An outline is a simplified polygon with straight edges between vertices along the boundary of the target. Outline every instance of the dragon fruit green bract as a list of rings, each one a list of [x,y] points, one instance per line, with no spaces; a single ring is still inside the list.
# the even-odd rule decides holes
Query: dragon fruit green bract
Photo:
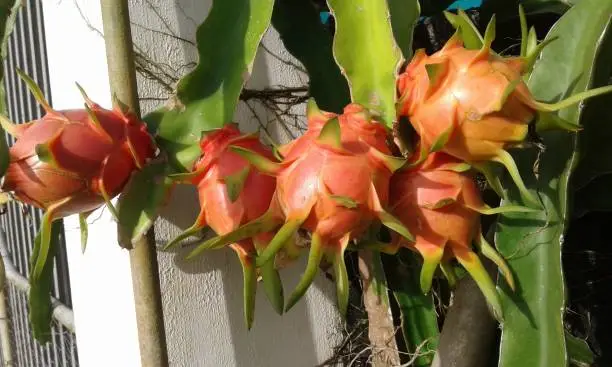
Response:
[[[261,170],[276,177],[277,186],[270,209],[261,217],[230,234],[211,240],[201,247],[214,247],[262,232],[281,227],[265,249],[257,256],[257,264],[262,265],[268,262],[301,227],[312,234],[308,264],[301,280],[287,302],[286,310],[290,309],[303,295],[310,285],[324,256],[332,263],[335,271],[339,310],[345,314],[348,302],[348,278],[343,256],[350,241],[363,235],[372,222],[376,219],[408,238],[412,237],[400,222],[383,209],[388,204],[388,186],[392,173],[405,162],[400,159],[392,157],[386,144],[387,132],[382,125],[372,120],[366,110],[360,105],[352,104],[345,107],[343,114],[339,115],[319,111],[312,100],[308,109],[308,131],[302,136],[279,149],[284,159],[278,164],[250,150],[237,146],[232,148],[248,159]]]
[[[445,275],[452,281],[455,277],[449,262],[454,257],[466,268],[476,281],[497,316],[501,316],[501,307],[494,285],[478,257],[470,248],[474,242],[482,253],[497,264],[511,287],[514,288],[513,277],[503,259],[483,237],[480,225],[480,213],[489,214],[513,211],[528,211],[528,208],[509,206],[491,208],[485,205],[480,196],[480,192],[472,178],[465,170],[465,164],[454,157],[438,152],[429,155],[427,159],[418,166],[398,171],[392,178],[390,186],[390,198],[393,212],[411,232],[415,237],[414,243],[398,238],[394,241],[420,253],[424,260],[420,282],[424,293],[429,291],[435,270],[440,265]]]
[[[5,192],[9,192],[18,200],[45,210],[41,228],[41,249],[48,249],[50,225],[53,220],[74,214],[91,212],[106,203],[112,212],[116,213],[110,199],[121,192],[134,170],[139,169],[155,154],[155,147],[144,123],[129,111],[123,111],[118,105],[112,110],[105,110],[90,100],[81,89],[86,102],[84,109],[59,111],[53,110],[45,100],[40,90],[29,77],[19,72],[46,113],[41,119],[16,126],[2,116],[2,126],[18,140],[10,149],[10,163],[1,188]],[[37,258],[32,275],[37,278],[45,263],[47,255],[43,250]]]
[[[197,186],[201,210],[194,224],[171,242],[166,245],[166,249],[192,235],[208,225],[219,235],[227,234],[242,225],[263,215],[269,208],[276,185],[274,177],[257,172],[245,158],[227,148],[231,146],[238,146],[260,154],[270,160],[274,159],[272,152],[260,142],[257,135],[242,135],[235,124],[227,124],[222,128],[206,133],[200,143],[202,154],[194,166],[193,172],[173,176],[175,180],[186,182]],[[254,259],[256,251],[264,249],[272,235],[268,233],[262,233],[250,238],[241,240],[229,245],[240,258],[244,276],[244,309],[247,328],[252,326],[256,286],[256,279]],[[283,298],[281,282],[273,261],[262,265],[261,269],[265,288],[268,296],[276,310],[280,313],[283,309]]]
[[[561,129],[576,131],[580,128],[562,119],[553,112],[582,100],[611,91],[610,87],[600,88],[576,95],[555,104],[547,104],[534,100],[522,76],[528,72],[534,59],[546,44],[533,48],[531,54],[520,57],[502,57],[491,51],[491,44],[495,36],[495,22],[493,17],[486,31],[482,48],[478,50],[465,49],[458,30],[441,50],[429,56],[422,50],[418,50],[404,72],[399,76],[397,84],[399,94],[398,115],[407,117],[420,137],[424,156],[429,152],[441,150],[470,164],[483,172],[496,191],[501,195],[502,191],[491,170],[491,162],[496,162],[504,165],[517,185],[525,202],[534,207],[540,207],[539,201],[526,189],[512,157],[505,149],[528,146],[531,127],[538,131],[550,129]]]

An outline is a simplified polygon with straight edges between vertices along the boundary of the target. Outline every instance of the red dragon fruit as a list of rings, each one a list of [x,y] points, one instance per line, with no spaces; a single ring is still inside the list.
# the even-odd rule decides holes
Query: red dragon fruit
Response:
[[[201,209],[200,213],[194,224],[171,242],[166,245],[167,248],[209,226],[219,235],[230,233],[241,225],[260,217],[268,210],[277,184],[273,177],[258,172],[247,160],[228,148],[233,145],[254,152],[271,160],[275,159],[271,150],[263,145],[256,134],[242,135],[236,124],[228,124],[221,128],[207,133],[200,142],[202,154],[194,166],[193,172],[173,176],[175,180],[196,185],[198,190]],[[243,267],[244,283],[244,308],[246,324],[249,329],[253,321],[256,284],[256,274],[254,260],[257,251],[262,251],[272,237],[272,233],[261,233],[250,238],[237,241],[229,245],[237,254]],[[283,296],[282,287],[274,262],[271,261],[261,266],[264,287],[270,300],[277,311],[281,313],[283,309]]]
[[[429,56],[422,50],[418,50],[404,72],[400,76],[397,83],[399,95],[398,114],[407,117],[420,137],[423,150],[422,155],[439,150],[463,160],[483,172],[498,194],[502,192],[491,171],[493,161],[504,165],[517,185],[525,202],[539,208],[539,201],[528,192],[522,180],[512,157],[505,149],[527,146],[531,123],[535,121],[535,130],[562,129],[576,131],[580,128],[562,119],[553,112],[585,99],[611,91],[611,87],[600,88],[576,95],[555,104],[547,104],[535,100],[523,79],[524,73],[528,72],[533,62],[546,43],[534,47],[531,54],[520,57],[501,57],[490,50],[495,31],[494,17],[486,30],[483,47],[479,50],[471,50],[464,47],[458,31],[441,50]]]
[[[477,255],[472,250],[472,243],[487,257],[498,265],[510,286],[514,288],[513,277],[503,259],[485,239],[481,233],[480,214],[492,214],[513,211],[530,211],[527,207],[507,206],[492,208],[484,204],[477,186],[466,170],[470,167],[454,157],[439,152],[430,154],[426,160],[419,165],[398,171],[392,178],[390,186],[390,198],[392,205],[392,211],[411,232],[415,238],[415,242],[409,242],[396,236],[396,243],[401,244],[418,252],[423,256],[424,262],[420,279],[421,287],[425,293],[429,291],[434,273],[439,265],[451,282],[455,277],[449,262],[454,258],[472,275],[497,316],[501,316],[501,308],[495,287]]]
[[[19,72],[35,97],[45,110],[45,114],[41,119],[14,126],[5,116],[0,119],[3,127],[18,140],[9,150],[10,162],[0,190],[9,193],[18,200],[45,210],[41,228],[41,251],[37,258],[32,274],[35,279],[39,276],[46,261],[49,241],[51,222],[55,219],[78,213],[86,215],[106,203],[116,217],[116,212],[110,200],[121,192],[134,170],[139,169],[155,154],[156,147],[143,122],[132,113],[122,108],[119,101],[113,110],[106,110],[90,100],[79,86],[85,100],[85,109],[56,111],[48,104],[39,88],[28,76]]]
[[[301,227],[311,233],[311,242],[308,263],[301,280],[287,302],[286,310],[290,309],[303,295],[311,284],[324,257],[333,265],[336,279],[339,310],[345,314],[348,302],[348,280],[343,255],[350,241],[361,237],[373,221],[378,220],[406,237],[411,238],[410,234],[399,221],[384,210],[388,200],[388,186],[392,173],[405,162],[400,159],[392,157],[386,143],[387,132],[382,125],[372,120],[367,111],[358,104],[347,105],[342,115],[320,112],[312,100],[308,107],[308,129],[305,134],[280,149],[283,160],[277,163],[250,150],[237,146],[231,149],[247,158],[261,170],[276,177],[277,185],[272,204],[267,213],[230,234],[209,241],[203,248],[217,246],[281,227],[264,251],[257,256],[257,264],[262,265],[271,260],[277,251],[285,246],[288,241]]]

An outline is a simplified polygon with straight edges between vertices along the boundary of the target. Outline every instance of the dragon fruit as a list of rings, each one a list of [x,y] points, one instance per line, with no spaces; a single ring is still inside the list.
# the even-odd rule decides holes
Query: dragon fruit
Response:
[[[51,224],[53,220],[78,213],[84,216],[106,203],[111,212],[116,216],[116,211],[110,200],[121,192],[134,170],[139,169],[155,154],[155,146],[142,121],[117,103],[113,110],[104,109],[89,99],[82,88],[78,86],[85,100],[85,109],[54,111],[36,84],[26,75],[19,71],[20,75],[46,113],[41,119],[14,126],[5,116],[0,118],[3,127],[18,140],[9,150],[10,162],[0,190],[9,193],[18,200],[45,210],[40,233],[41,249],[32,273],[35,278],[39,276],[46,261],[49,244]]]
[[[415,241],[411,242],[396,236],[394,242],[419,252],[424,260],[420,278],[421,289],[425,292],[429,291],[434,273],[439,264],[445,276],[453,283],[454,275],[450,262],[454,257],[472,275],[497,316],[501,317],[501,306],[494,285],[471,245],[475,244],[482,254],[497,264],[509,285],[514,288],[512,275],[503,259],[485,239],[481,232],[480,215],[514,211],[528,211],[533,210],[525,207],[507,205],[502,207],[494,208],[489,207],[482,201],[479,190],[468,172],[469,166],[457,159],[444,153],[431,153],[421,164],[398,171],[391,179],[390,196],[392,211],[415,237]]]
[[[257,153],[271,160],[275,159],[271,150],[263,145],[255,134],[242,135],[236,124],[227,124],[222,128],[208,132],[202,139],[200,143],[202,154],[194,166],[193,172],[172,176],[176,181],[197,185],[201,210],[194,224],[180,235],[166,245],[166,249],[201,230],[208,225],[219,235],[227,234],[240,226],[261,216],[268,210],[276,187],[275,178],[263,174],[252,168],[251,164],[238,154],[228,149],[231,146],[237,146]],[[263,250],[272,237],[272,233],[261,233],[250,238],[237,241],[229,245],[237,254],[243,267],[244,283],[244,304],[245,320],[248,328],[252,327],[256,286],[256,274],[254,261],[256,252]],[[283,309],[283,297],[282,287],[274,262],[268,262],[261,267],[264,286],[268,297],[277,311],[281,313]]]
[[[507,169],[520,191],[525,203],[538,208],[540,203],[526,188],[513,159],[506,149],[528,146],[531,129],[538,131],[557,129],[577,131],[580,127],[560,118],[555,111],[588,98],[612,91],[611,86],[596,89],[572,96],[565,100],[554,104],[547,104],[534,100],[522,76],[529,71],[537,56],[546,43],[527,48],[532,53],[518,57],[501,57],[490,50],[495,34],[495,22],[493,18],[485,33],[483,47],[479,50],[465,49],[458,30],[441,50],[429,56],[422,50],[418,50],[405,70],[398,79],[397,85],[399,94],[398,115],[407,117],[421,139],[422,155],[440,150],[466,162],[483,172],[495,190],[502,196],[502,190],[492,171],[494,162],[501,163]]]
[[[333,266],[336,280],[339,310],[344,314],[348,304],[348,278],[344,261],[344,253],[350,241],[362,237],[370,225],[377,220],[406,237],[411,238],[410,234],[400,222],[384,209],[388,201],[388,186],[392,174],[405,161],[391,156],[386,141],[388,131],[380,124],[373,120],[362,106],[355,104],[347,105],[341,115],[320,111],[313,100],[308,105],[308,129],[305,134],[279,149],[283,159],[279,164],[251,150],[236,145],[232,149],[249,160],[263,172],[276,177],[276,189],[270,209],[259,218],[243,226],[234,232],[209,241],[202,248],[214,247],[252,236],[257,233],[278,229],[274,237],[256,259],[258,265],[266,264],[301,227],[311,233],[311,242],[307,267],[299,283],[287,301],[286,311],[290,309],[304,294],[312,282],[324,256]]]

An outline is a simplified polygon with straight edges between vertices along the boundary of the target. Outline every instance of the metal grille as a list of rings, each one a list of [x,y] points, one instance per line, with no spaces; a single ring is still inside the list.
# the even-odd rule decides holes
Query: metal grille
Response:
[[[4,63],[5,73],[5,83],[8,113],[11,120],[17,122],[26,122],[40,117],[43,112],[16,73],[16,68],[21,69],[37,83],[47,98],[51,102],[41,0],[26,1],[17,18],[16,25],[8,43],[8,56]],[[17,366],[78,366],[78,359],[75,335],[54,321],[51,342],[44,346],[39,345],[32,337],[28,321],[27,295],[8,282],[6,293],[11,321],[11,329],[13,340],[13,358]],[[7,244],[12,262],[22,275],[27,276],[30,267],[29,260],[32,251],[34,239],[40,225],[41,210],[13,202],[7,205],[5,214],[0,217],[0,223],[6,233]],[[55,260],[53,296],[71,308],[71,299],[68,268],[64,240],[62,235],[61,246]],[[8,140],[9,145],[15,142],[9,135]]]

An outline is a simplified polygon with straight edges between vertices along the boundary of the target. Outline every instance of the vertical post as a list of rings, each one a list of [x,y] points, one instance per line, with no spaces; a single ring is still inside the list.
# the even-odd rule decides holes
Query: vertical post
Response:
[[[12,342],[10,324],[10,320],[7,305],[7,298],[6,293],[8,289],[6,282],[6,272],[3,258],[0,255],[0,347],[2,354],[2,358],[1,358],[3,366],[10,367],[15,365],[13,363]]]
[[[130,259],[135,301],[137,325],[142,367],[168,367],[168,361],[163,316],[156,249],[154,243],[154,233],[152,228],[134,247],[130,252]],[[101,0],[102,16],[111,91],[125,104],[131,108],[136,114],[140,115],[136,77],[133,55],[133,47],[130,26],[128,0]]]
[[[393,366],[397,366],[401,365],[400,357],[395,336],[396,329],[393,322],[388,295],[386,288],[380,294],[376,289],[375,280],[387,282],[384,277],[383,265],[379,254],[369,250],[362,250],[358,252],[358,269],[361,277],[365,309],[368,316],[368,334],[372,350],[372,358],[371,363],[373,367]]]

